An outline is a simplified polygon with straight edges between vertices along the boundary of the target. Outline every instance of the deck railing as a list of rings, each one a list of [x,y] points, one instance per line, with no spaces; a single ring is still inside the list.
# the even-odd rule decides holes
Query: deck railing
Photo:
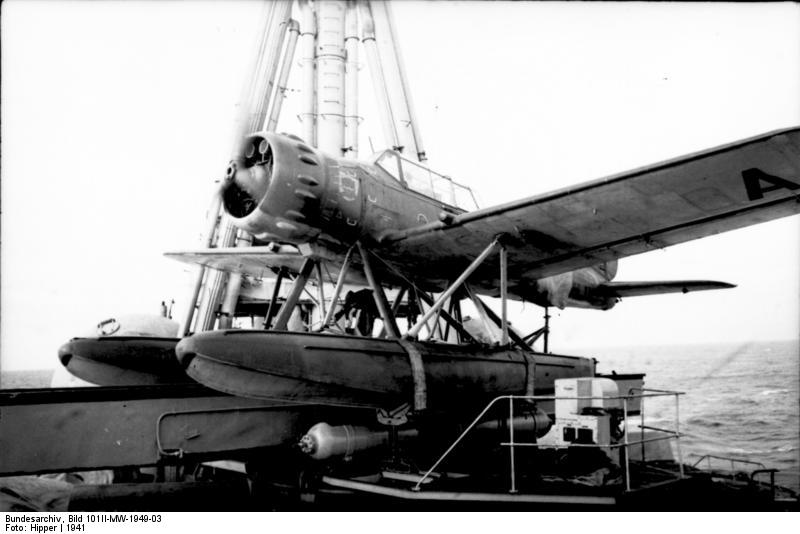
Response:
[[[610,397],[590,396],[560,397],[552,396],[530,396],[508,395],[496,397],[489,403],[427,471],[418,480],[412,490],[420,492],[421,486],[494,406],[503,401],[508,401],[508,441],[499,444],[510,448],[509,463],[510,493],[517,493],[515,451],[517,447],[564,449],[576,447],[602,449],[619,449],[624,450],[622,466],[625,478],[626,492],[631,490],[629,450],[636,445],[641,446],[643,460],[645,444],[656,441],[675,440],[679,469],[677,478],[684,478],[680,441],[679,412],[679,397],[683,392],[642,388],[632,388],[627,395]],[[596,443],[574,443],[564,444],[515,441],[514,428],[514,401],[553,402],[557,400],[620,400],[622,405],[622,423],[625,429],[622,442]],[[673,397],[675,405],[675,429],[667,429],[644,425],[644,407],[646,398]],[[637,400],[640,404],[639,414],[641,418],[639,426],[642,430],[641,437],[635,440],[630,440],[629,431],[629,406]],[[648,430],[662,434],[645,438],[644,430]]]
[[[762,470],[766,469],[765,465],[759,462],[725,456],[720,456],[711,454],[707,454],[700,457],[696,462],[692,464],[692,467],[696,467],[705,460],[707,470],[712,470],[712,459],[730,462],[730,470],[735,472],[735,464],[745,464],[757,466]]]

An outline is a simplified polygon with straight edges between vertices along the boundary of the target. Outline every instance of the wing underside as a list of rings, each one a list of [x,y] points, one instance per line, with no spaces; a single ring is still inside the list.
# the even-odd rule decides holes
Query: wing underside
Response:
[[[265,279],[274,278],[281,267],[291,274],[299,273],[306,258],[298,251],[289,252],[285,251],[277,252],[268,246],[214,248],[164,253],[166,257],[189,264],[201,265],[205,267],[233,273],[241,273],[257,279]],[[335,282],[339,274],[340,262],[325,262],[323,276],[324,282]],[[359,269],[349,269],[345,281],[348,285],[367,285],[366,280]],[[312,279],[312,284],[317,281]]]

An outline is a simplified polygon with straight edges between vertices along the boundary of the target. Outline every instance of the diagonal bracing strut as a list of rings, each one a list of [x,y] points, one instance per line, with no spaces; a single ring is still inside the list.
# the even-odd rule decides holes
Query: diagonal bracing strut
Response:
[[[485,248],[484,250],[451,285],[439,297],[433,305],[417,322],[405,335],[406,338],[414,338],[418,336],[420,331],[425,325],[429,319],[435,315],[452,295],[483,262],[494,250],[499,244],[499,239],[495,238],[490,245]]]
[[[384,323],[387,337],[392,338],[399,338],[400,334],[382,287],[372,267],[368,251],[363,248],[359,241],[356,244],[362,258],[363,268],[369,283],[372,289],[375,301]]]

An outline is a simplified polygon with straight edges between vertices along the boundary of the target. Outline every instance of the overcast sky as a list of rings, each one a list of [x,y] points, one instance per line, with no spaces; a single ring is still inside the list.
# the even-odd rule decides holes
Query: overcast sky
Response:
[[[2,4],[2,304],[0,319],[0,356],[4,369],[55,367],[57,346],[112,314],[157,311],[161,301],[175,299],[178,311],[186,301],[191,270],[160,255],[165,251],[197,247],[213,183],[226,169],[234,108],[260,8],[255,2],[74,2],[60,1],[7,1]],[[396,2],[392,6],[430,166],[472,187],[486,206],[558,188],[777,129],[800,124],[800,7],[796,4],[682,4],[436,3]],[[558,352],[616,345],[797,339],[800,320],[800,222],[797,216],[622,260],[617,280],[716,279],[738,284],[737,289],[626,300],[609,312],[570,310],[554,312],[552,346]],[[542,310],[530,305],[514,320],[525,332],[538,326]],[[381,142],[377,117],[365,116],[364,133],[378,148]],[[292,112],[292,92],[279,130],[300,132],[300,126]],[[371,88],[364,83],[364,110],[370,109]]]

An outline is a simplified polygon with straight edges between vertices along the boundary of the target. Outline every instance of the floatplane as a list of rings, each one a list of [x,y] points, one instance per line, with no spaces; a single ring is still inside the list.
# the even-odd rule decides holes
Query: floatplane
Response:
[[[527,335],[508,323],[509,299],[543,306],[611,309],[621,298],[734,287],[714,280],[615,282],[619,259],[800,213],[800,128],[779,130],[567,188],[479,210],[470,189],[427,165],[388,2],[271,2],[237,122],[238,139],[210,209],[203,249],[169,252],[166,256],[198,266],[190,304],[175,337],[103,335],[70,340],[58,352],[64,366],[78,377],[105,387],[90,417],[107,421],[110,413],[134,423],[130,430],[114,424],[113,432],[155,445],[113,456],[100,445],[89,447],[94,457],[30,462],[17,472],[158,464],[163,478],[212,459],[235,460],[265,494],[329,504],[352,497],[397,503],[458,503],[585,506],[641,505],[661,490],[682,507],[711,488],[711,478],[698,476],[660,444],[679,441],[680,430],[647,427],[641,404],[651,397],[678,394],[645,389],[642,375],[599,375],[593,359],[549,353],[546,342],[550,324]],[[371,73],[387,148],[364,160],[358,157],[358,61],[363,50]],[[303,131],[294,135],[275,131],[296,52],[303,69]],[[775,486],[753,480],[732,502],[762,503]],[[270,279],[269,291],[243,298],[243,281]],[[63,416],[67,401],[48,402],[48,418]],[[250,329],[232,328],[236,317],[253,316]],[[88,415],[74,424],[89,430]],[[643,416],[637,431],[630,418]],[[499,299],[498,313],[486,299]],[[714,495],[732,495],[729,485]],[[478,316],[468,320],[464,304]],[[128,413],[139,402],[142,415]],[[532,348],[543,337],[544,351]]]

